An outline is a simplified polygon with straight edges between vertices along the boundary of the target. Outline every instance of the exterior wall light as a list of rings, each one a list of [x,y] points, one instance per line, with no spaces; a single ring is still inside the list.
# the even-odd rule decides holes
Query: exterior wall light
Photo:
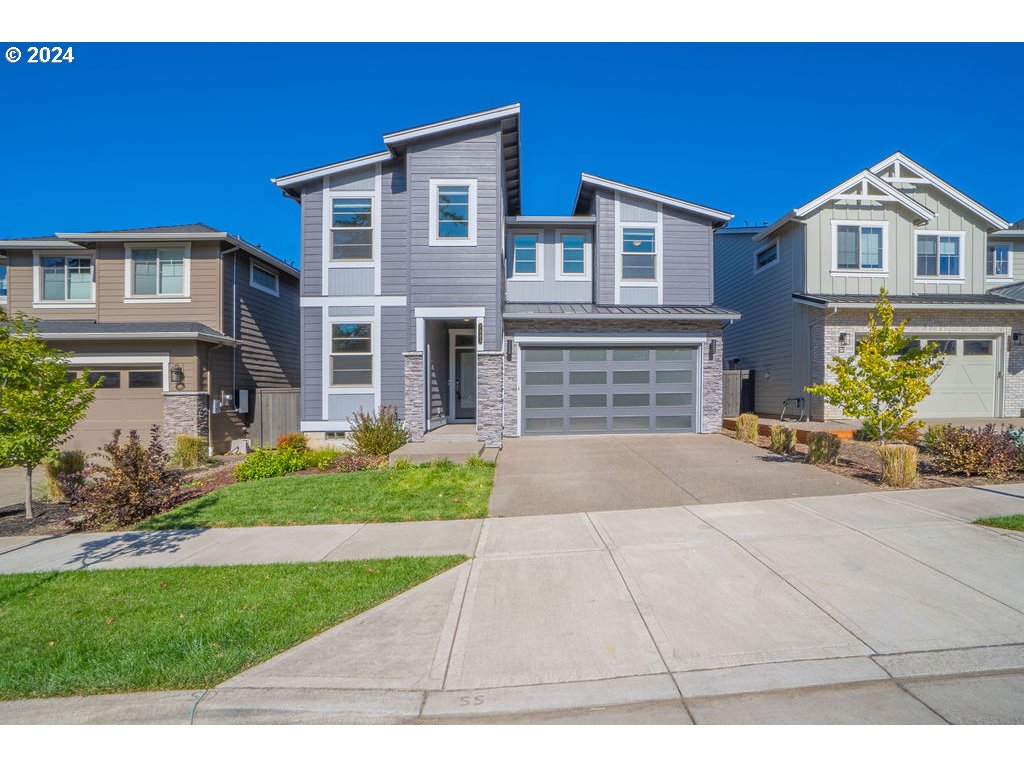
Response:
[[[174,364],[170,370],[170,380],[176,385],[184,385],[184,370],[180,364]]]

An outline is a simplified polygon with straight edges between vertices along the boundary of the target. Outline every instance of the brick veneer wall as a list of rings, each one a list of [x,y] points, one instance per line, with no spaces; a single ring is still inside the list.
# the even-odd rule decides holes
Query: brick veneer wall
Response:
[[[722,424],[722,328],[720,323],[682,320],[611,320],[605,321],[559,319],[555,320],[505,320],[506,341],[518,334],[566,335],[571,334],[610,335],[692,333],[699,333],[716,342],[716,352],[712,360],[706,346],[702,363],[702,403],[701,426],[703,432],[718,432]],[[503,381],[504,414],[503,431],[504,436],[518,436],[519,377],[518,372],[521,351],[518,343],[513,343],[511,361],[502,356],[504,370]]]
[[[1024,313],[975,310],[902,310],[896,312],[895,323],[906,317],[910,318],[906,331],[907,335],[984,335],[1001,337],[1002,350],[995,350],[996,354],[1002,352],[1003,376],[1002,416],[1015,418],[1024,415],[1024,346],[1012,346],[1012,332],[1024,330]],[[811,371],[812,381],[834,381],[834,375],[826,369],[826,363],[835,356],[853,354],[853,336],[867,332],[868,310],[842,310],[825,316],[812,327]],[[841,410],[827,404],[820,398],[814,396],[811,400],[811,419],[845,418]],[[849,341],[845,347],[839,346],[839,336],[843,331],[849,335]]]

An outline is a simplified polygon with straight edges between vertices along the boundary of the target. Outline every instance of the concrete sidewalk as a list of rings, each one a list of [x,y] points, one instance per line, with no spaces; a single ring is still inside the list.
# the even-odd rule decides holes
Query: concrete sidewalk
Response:
[[[737,723],[1024,723],[1024,544],[1024,535],[965,524],[978,516],[1018,513],[1024,508],[1024,485],[865,494],[552,516],[486,520],[474,548],[476,558],[208,690],[0,703],[0,722],[658,722]]]

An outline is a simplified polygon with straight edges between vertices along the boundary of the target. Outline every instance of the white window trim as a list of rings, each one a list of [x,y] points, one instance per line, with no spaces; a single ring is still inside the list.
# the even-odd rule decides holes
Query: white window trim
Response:
[[[379,164],[374,172],[374,190],[331,190],[330,185],[330,177],[324,177],[322,261],[323,266],[322,291],[323,295],[329,295],[328,269],[362,269],[373,268],[375,272],[375,293],[380,294],[381,227],[380,223],[381,205],[381,177]],[[333,202],[338,199],[351,199],[353,198],[369,198],[371,202],[372,236],[371,259],[347,262],[333,260],[333,243],[332,232]]]
[[[258,264],[254,258],[250,257],[249,284],[252,288],[276,297],[280,296],[280,279],[278,271],[270,267]],[[253,281],[253,275],[256,270],[260,270],[274,277],[275,285],[274,289],[269,289]]]
[[[331,394],[372,394],[375,411],[381,402],[381,378],[381,305],[374,306],[372,314],[333,317],[329,316],[329,307],[358,306],[347,302],[349,297],[344,297],[344,304],[335,296],[329,306],[325,304],[321,307],[322,335],[322,380],[321,421],[312,423],[335,426],[318,426],[313,431],[325,428],[329,429],[346,430],[352,428],[347,420],[329,420],[329,399]],[[371,323],[372,382],[373,386],[336,386],[331,383],[331,326],[335,323]]]
[[[882,220],[842,220],[832,219],[831,224],[831,275],[835,276],[880,277],[889,277],[889,222]],[[838,230],[839,226],[850,226],[882,228],[882,242],[881,265],[880,269],[868,268],[839,268],[838,263]]]
[[[191,242],[147,243],[135,242],[124,244],[124,303],[128,304],[173,303],[190,303],[191,271],[190,267],[191,255]],[[183,284],[184,292],[180,294],[137,295],[133,293],[133,252],[137,249],[155,250],[168,249],[184,249],[183,266]]]
[[[966,231],[921,230],[917,228],[914,232],[913,247],[913,270],[915,283],[930,284],[964,283],[966,281],[965,272],[966,253],[965,249],[966,243]],[[933,236],[958,237],[959,243],[958,274],[945,276],[941,275],[919,275],[917,271],[918,267],[918,237],[923,236]]]
[[[556,229],[555,235],[556,280],[571,282],[591,280],[592,244],[592,237],[588,230]],[[563,256],[563,236],[584,236],[584,272],[580,274],[566,274],[563,270],[564,265]]]
[[[648,221],[636,222],[620,219],[620,193],[616,191],[614,204],[615,216],[615,304],[621,304],[621,287],[657,287],[657,304],[663,304],[663,266],[664,248],[663,225],[663,212],[661,203],[657,203],[657,218],[655,222]],[[655,228],[655,245],[656,249],[655,270],[655,280],[622,280],[622,236],[624,228]]]
[[[96,285],[97,281],[96,254],[95,250],[62,250],[48,251],[33,251],[33,268],[32,272],[33,294],[33,309],[94,309],[96,305]],[[91,298],[87,300],[43,300],[41,292],[41,259],[47,257],[76,258],[88,258],[91,262]],[[8,277],[8,284],[10,280],[10,271]]]
[[[445,247],[471,247],[477,245],[477,179],[463,178],[430,178],[429,183],[429,235],[428,242],[430,246]],[[438,192],[440,186],[469,186],[469,225],[467,238],[441,238],[437,236],[438,216]]]
[[[379,380],[378,361],[378,351],[379,343],[378,336],[379,324],[375,316],[353,317],[346,316],[340,317],[332,317],[325,313],[325,387],[338,393],[367,394],[376,392]],[[333,324],[366,324],[370,326],[371,353],[371,384],[340,385],[332,383],[332,363],[331,358],[336,354],[346,353],[332,353],[332,328]],[[367,354],[365,353],[349,353],[353,354]]]
[[[775,238],[763,247],[756,250],[754,254],[754,263],[753,274],[758,274],[765,271],[778,264],[780,260],[779,243],[779,239]],[[777,251],[774,259],[770,262],[762,266],[758,266],[758,259],[761,254],[769,250],[774,247]]]
[[[1013,271],[1013,266],[1015,250],[1012,243],[1008,241],[994,241],[986,243],[985,250],[985,278],[986,282],[997,283],[1007,283],[1014,282]],[[987,273],[988,265],[988,250],[993,247],[1006,247],[1008,252],[1008,273],[1005,275],[991,275]]]
[[[543,281],[545,272],[544,253],[545,247],[543,230],[517,230],[509,233],[509,251],[511,258],[510,266],[513,272],[506,278],[510,282],[530,282]],[[517,274],[515,270],[515,236],[536,236],[536,272]]]

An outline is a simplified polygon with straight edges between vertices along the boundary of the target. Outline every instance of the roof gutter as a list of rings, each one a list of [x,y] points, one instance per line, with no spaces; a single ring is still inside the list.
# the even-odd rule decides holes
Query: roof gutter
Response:
[[[639,319],[656,321],[661,320],[681,320],[733,321],[740,319],[741,315],[737,313],[714,313],[674,314],[660,313],[656,314],[636,313],[595,314],[583,313],[576,314],[560,313],[506,313],[502,315],[503,319],[547,319],[570,320],[604,320]]]
[[[228,346],[238,346],[240,342],[234,339],[218,335],[195,332],[127,332],[123,333],[115,332],[69,333],[59,332],[38,332],[39,337],[44,339],[64,341],[93,341],[153,339],[170,340],[195,340]]]
[[[893,309],[916,310],[959,310],[1024,311],[1024,303],[969,304],[943,303],[911,303],[891,302]],[[814,307],[820,309],[831,309],[835,310],[848,309],[875,309],[875,302],[827,302],[795,297],[792,299],[796,303]]]

